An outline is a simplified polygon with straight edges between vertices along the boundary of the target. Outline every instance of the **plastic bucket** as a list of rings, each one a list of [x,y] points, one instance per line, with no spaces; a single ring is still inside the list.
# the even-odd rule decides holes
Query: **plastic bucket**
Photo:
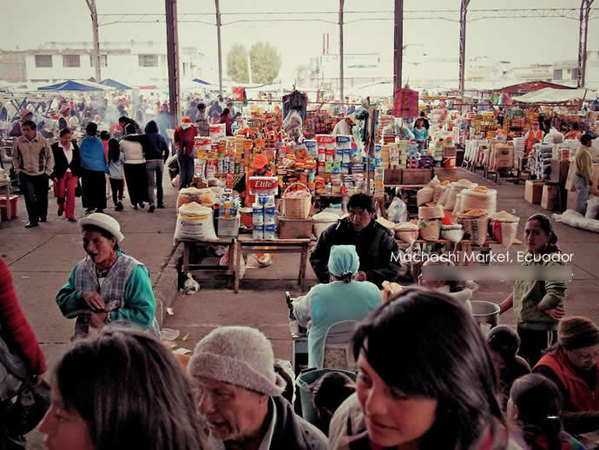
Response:
[[[312,395],[310,387],[313,383],[325,374],[334,372],[338,373],[342,373],[348,376],[355,381],[356,377],[356,373],[339,369],[308,369],[307,371],[300,373],[296,379],[296,384],[299,390],[301,405],[302,417],[309,422],[313,424],[317,424],[318,420],[317,414],[312,401]]]
[[[497,304],[485,301],[471,301],[472,309],[472,314],[479,324],[484,329],[489,329],[494,327],[498,325],[499,321],[500,308]]]

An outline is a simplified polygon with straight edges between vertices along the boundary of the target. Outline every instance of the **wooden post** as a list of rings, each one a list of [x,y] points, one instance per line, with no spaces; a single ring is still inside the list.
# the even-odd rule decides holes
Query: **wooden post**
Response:
[[[93,31],[94,60],[95,72],[95,80],[98,84],[101,80],[101,67],[100,50],[98,24],[98,18],[95,0],[86,0],[87,5],[90,11],[92,23]]]
[[[339,48],[340,70],[339,78],[340,88],[340,102],[344,102],[344,49],[343,26],[343,16],[344,0],[339,0]]]
[[[221,25],[222,27],[220,8],[219,4],[219,0],[215,0],[216,16],[217,37],[218,59],[219,84],[219,93],[221,97],[223,94],[222,69],[222,54],[221,31]]]
[[[179,121],[179,117],[181,113],[180,108],[180,90],[179,67],[178,36],[177,5],[177,0],[165,0],[166,17],[167,51],[168,72],[169,84],[169,101],[171,125],[172,129]]]

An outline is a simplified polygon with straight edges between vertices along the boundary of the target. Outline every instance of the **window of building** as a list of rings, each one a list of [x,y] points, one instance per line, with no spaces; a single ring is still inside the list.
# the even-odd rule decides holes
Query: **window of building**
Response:
[[[52,55],[35,55],[35,67],[42,68],[47,68],[52,67]]]
[[[152,54],[140,54],[139,57],[139,66],[142,67],[158,67],[158,55]]]
[[[562,80],[563,74],[563,70],[561,69],[555,69],[553,72],[553,79],[557,81]]]
[[[105,54],[101,54],[100,57],[100,61],[101,67],[107,67],[108,65],[107,59],[107,55]],[[90,67],[95,67],[94,59],[94,55],[92,54],[89,55]]]
[[[577,80],[578,78],[578,68],[575,68],[571,70],[571,80]]]
[[[80,55],[63,55],[63,67],[80,67]]]

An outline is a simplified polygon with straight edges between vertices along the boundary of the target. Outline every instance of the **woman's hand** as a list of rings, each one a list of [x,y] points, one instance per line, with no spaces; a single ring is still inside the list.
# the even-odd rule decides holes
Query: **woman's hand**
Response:
[[[383,281],[382,286],[383,287],[382,294],[382,302],[385,303],[391,298],[394,298],[401,293],[404,288],[404,286],[394,282]]]
[[[566,315],[565,309],[561,307],[557,307],[555,308],[554,308],[543,310],[543,312],[551,317],[556,320],[558,320],[562,318]]]
[[[105,325],[108,313],[102,312],[100,313],[96,313],[92,314],[90,320],[91,326],[97,329],[101,328]]]
[[[101,310],[105,309],[105,302],[101,296],[98,292],[90,291],[84,291],[82,295],[83,299],[93,312],[94,311]]]
[[[354,277],[354,280],[357,281],[367,281],[367,276],[365,272],[363,271],[358,271]]]

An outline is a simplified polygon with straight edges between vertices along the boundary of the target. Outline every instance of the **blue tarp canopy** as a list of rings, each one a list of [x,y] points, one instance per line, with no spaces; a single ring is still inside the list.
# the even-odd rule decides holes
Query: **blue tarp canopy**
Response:
[[[87,81],[66,80],[62,82],[47,86],[38,87],[38,90],[43,91],[102,91],[111,90],[114,88],[107,86],[101,84]]]
[[[117,90],[130,90],[133,88],[129,86],[110,78],[109,79],[101,80],[99,84],[116,89]]]
[[[193,82],[198,83],[204,85],[210,85],[213,83],[210,83],[204,80],[197,78],[196,78],[192,80]]]

